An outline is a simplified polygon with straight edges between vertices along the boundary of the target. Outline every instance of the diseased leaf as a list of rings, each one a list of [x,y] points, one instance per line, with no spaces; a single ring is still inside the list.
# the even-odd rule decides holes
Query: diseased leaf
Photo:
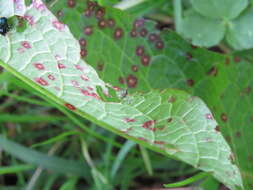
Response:
[[[236,189],[242,187],[241,177],[238,168],[231,161],[231,152],[229,147],[217,129],[217,125],[211,113],[204,103],[198,98],[179,90],[167,89],[163,91],[153,90],[147,93],[135,93],[124,98],[119,102],[103,101],[96,90],[98,86],[104,94],[110,96],[107,85],[99,78],[95,70],[79,58],[83,53],[78,44],[73,37],[66,26],[55,18],[40,1],[34,1],[32,5],[27,9],[26,18],[30,25],[24,32],[18,33],[13,30],[5,37],[0,35],[0,39],[3,44],[1,51],[5,48],[6,54],[1,54],[1,65],[45,95],[95,123],[125,137],[138,142],[156,151],[183,161],[200,169],[211,173],[214,177],[222,182],[232,189]],[[124,25],[117,27],[112,34],[115,41],[107,36],[111,43],[110,47],[116,46],[117,50],[115,53],[112,48],[111,50],[115,55],[115,57],[123,58],[116,53],[123,51],[119,48],[123,43],[125,47],[128,41],[125,37]],[[158,52],[163,50],[163,45],[159,39],[155,44]],[[86,26],[84,31],[88,36],[94,32],[92,27]],[[147,68],[146,60],[142,60],[143,66]],[[93,56],[95,57],[99,53],[94,51]],[[100,10],[97,16],[101,16],[102,12]],[[130,60],[126,53],[124,58]],[[147,32],[142,30],[140,35]],[[133,49],[124,49],[127,52]],[[100,27],[104,24],[100,22]],[[99,33],[104,36],[102,32]]]
[[[23,16],[25,12],[25,0],[3,0],[1,3],[0,9],[1,17],[10,17],[16,15]]]
[[[193,47],[188,44],[180,38],[175,33],[166,31],[161,32],[156,30],[153,24],[143,19],[138,20],[120,11],[112,9],[105,9],[105,20],[114,20],[114,26],[109,28],[100,29],[94,22],[98,22],[95,16],[96,8],[89,17],[86,15],[78,16],[87,10],[84,4],[77,3],[76,7],[67,8],[61,9],[65,6],[64,2],[57,2],[52,8],[56,15],[68,25],[76,38],[85,40],[85,46],[81,47],[86,49],[88,53],[84,58],[97,70],[100,77],[107,82],[120,87],[124,88],[128,86],[129,92],[140,91],[148,91],[154,88],[166,88],[170,87],[184,89],[204,99],[215,114],[215,118],[219,120],[219,127],[223,134],[231,145],[235,153],[236,163],[240,165],[241,170],[249,175],[244,181],[251,183],[252,179],[253,164],[251,160],[253,156],[250,150],[244,151],[248,144],[252,144],[251,120],[252,110],[249,105],[246,109],[242,107],[236,107],[241,113],[246,113],[249,115],[241,118],[235,115],[230,115],[229,110],[233,109],[233,103],[227,103],[225,108],[222,100],[224,89],[227,91],[226,95],[232,102],[236,99],[238,103],[242,101],[238,93],[234,92],[233,84],[240,72],[240,68],[229,71],[230,78],[227,73],[228,65],[232,65],[229,57],[225,57],[199,48]],[[143,45],[145,54],[150,55],[150,59],[149,66],[144,66],[141,61],[140,56],[136,56],[136,48]],[[123,26],[125,37],[121,43],[114,43],[113,32],[118,25]],[[92,35],[87,35],[83,33],[83,29],[88,25],[93,25],[93,31]],[[249,92],[252,86],[239,83],[237,84],[241,90]],[[227,117],[239,120],[235,123],[230,122],[230,118],[225,124],[229,127],[224,126],[223,120]],[[147,29],[148,33],[144,38],[139,34],[143,29]],[[162,42],[163,46],[158,46],[162,49],[156,49],[156,42]],[[244,126],[247,130],[238,129],[238,126]],[[243,140],[236,137],[240,136],[248,136]],[[150,41],[154,35],[157,37],[155,41]],[[251,74],[244,73],[245,79]],[[142,26],[136,27],[135,23],[140,23]],[[244,70],[249,70],[249,64]],[[71,22],[73,17],[76,22]],[[121,72],[120,76],[115,74]],[[247,188],[250,188],[247,183]],[[134,86],[129,84],[135,84]]]
[[[221,19],[233,19],[237,17],[247,6],[248,4],[248,0],[192,0],[193,8],[202,15],[210,18]]]

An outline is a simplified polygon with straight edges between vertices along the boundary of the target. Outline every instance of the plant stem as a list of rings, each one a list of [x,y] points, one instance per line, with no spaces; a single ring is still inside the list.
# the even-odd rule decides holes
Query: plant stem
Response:
[[[182,29],[182,4],[181,0],[173,0],[174,13],[175,23],[175,27],[177,32],[180,33]]]
[[[211,174],[204,172],[203,172],[196,174],[196,175],[189,178],[185,180],[179,182],[168,184],[164,184],[164,187],[169,188],[177,187],[181,187],[195,182],[210,175]]]
[[[145,16],[145,18],[151,19],[157,21],[158,21],[165,24],[171,24],[173,23],[173,19],[170,17],[166,15],[157,13],[152,13]]]

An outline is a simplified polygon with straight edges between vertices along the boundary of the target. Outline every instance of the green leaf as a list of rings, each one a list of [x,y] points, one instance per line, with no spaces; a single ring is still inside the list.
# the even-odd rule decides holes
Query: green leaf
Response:
[[[114,178],[117,173],[117,172],[125,158],[129,152],[129,151],[137,144],[132,141],[127,141],[123,146],[119,153],[118,154],[113,164],[111,171],[111,177]]]
[[[127,138],[135,141],[151,149],[173,158],[181,160],[195,167],[213,174],[213,176],[225,184],[232,189],[242,186],[241,178],[239,170],[230,160],[231,151],[221,134],[216,129],[217,124],[210,111],[200,99],[192,96],[182,91],[173,89],[167,89],[163,91],[153,90],[147,93],[136,93],[123,98],[121,102],[103,102],[95,90],[99,85],[105,95],[109,95],[107,86],[98,76],[95,70],[89,65],[80,59],[80,48],[77,42],[73,37],[66,25],[59,22],[43,5],[40,1],[36,1],[36,4],[31,5],[27,10],[26,14],[30,25],[23,33],[16,33],[14,29],[5,37],[0,35],[0,40],[3,45],[1,49],[0,58],[3,62],[0,62],[2,66],[43,94],[58,103],[65,106],[80,115],[103,127]],[[103,44],[116,57],[122,59],[118,52],[123,52],[119,45],[127,46],[128,38],[121,39],[122,30],[118,28],[109,36],[113,36],[117,39],[112,42],[112,37],[110,38],[101,32],[97,31],[101,36],[108,38],[111,44]],[[96,43],[100,43],[100,39],[92,39],[95,40],[93,44],[98,50],[89,53],[96,58],[99,56],[99,46],[95,46]],[[90,28],[85,27],[86,34],[91,32]],[[115,58],[110,55],[103,55],[108,59]],[[125,54],[124,59],[133,60]],[[159,43],[158,53],[162,49]],[[106,77],[114,77],[115,73]],[[6,50],[6,55],[1,52]],[[131,48],[123,51],[132,50]]]
[[[60,188],[60,190],[71,190],[75,189],[75,186],[77,182],[77,178],[76,177],[72,177],[66,181]]]
[[[66,174],[67,173],[74,174],[72,175],[82,176],[87,175],[88,166],[83,163],[74,161],[75,160],[67,160],[53,156],[49,156],[31,149],[25,147],[19,144],[13,142],[2,135],[0,135],[0,148],[23,161],[37,165],[53,171]]]
[[[6,167],[1,167],[0,170],[0,175],[13,173],[17,173],[23,171],[34,169],[35,166],[34,165],[30,165],[26,164],[27,165],[17,165]]]
[[[219,19],[233,19],[237,17],[247,6],[248,4],[248,0],[192,0],[193,8],[202,15],[210,18]]]
[[[181,32],[184,37],[188,39],[191,39],[193,45],[199,46],[210,47],[216,45],[223,39],[225,31],[225,26],[221,20],[216,20],[207,18],[200,15],[196,12],[193,10],[189,10],[186,14],[184,19],[182,23],[182,27]]]
[[[230,22],[228,30],[226,37],[227,42],[236,50],[249,49],[253,47],[253,25],[249,23],[251,23],[253,19],[253,9],[250,9],[246,11],[240,16],[234,20]]]

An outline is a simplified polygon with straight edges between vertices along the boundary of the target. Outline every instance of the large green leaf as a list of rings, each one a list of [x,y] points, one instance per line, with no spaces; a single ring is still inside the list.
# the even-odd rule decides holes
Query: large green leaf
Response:
[[[71,30],[78,39],[85,38],[87,43],[85,48],[89,54],[84,58],[98,71],[100,77],[116,86],[124,87],[127,85],[120,82],[124,81],[128,82],[129,76],[134,76],[138,81],[137,86],[129,86],[130,92],[138,90],[148,91],[153,88],[166,88],[171,87],[184,89],[204,99],[215,114],[215,117],[218,121],[220,129],[231,145],[234,148],[236,161],[240,165],[247,183],[247,189],[251,189],[253,167],[251,151],[247,148],[247,144],[252,144],[251,131],[251,116],[253,112],[250,106],[244,107],[252,100],[250,90],[251,89],[249,76],[252,69],[249,63],[240,62],[234,65],[230,57],[226,57],[200,48],[192,47],[172,32],[165,31],[161,32],[157,31],[152,23],[145,21],[144,26],[136,28],[138,32],[144,28],[148,29],[149,34],[144,38],[139,35],[134,38],[128,36],[132,30],[135,19],[127,14],[113,9],[106,9],[105,19],[114,18],[116,23],[124,28],[125,34],[124,43],[115,42],[113,38],[113,30],[117,27],[105,28],[102,30],[93,23],[97,21],[94,14],[90,17],[80,15],[86,8],[84,4],[77,4],[76,7],[67,7],[64,2],[59,2],[50,8],[59,16],[59,18],[69,25]],[[148,67],[142,65],[140,59],[135,53],[135,48],[140,45],[143,45],[147,54],[151,57],[150,63]],[[157,49],[154,43],[149,42],[149,35],[156,33],[164,43],[163,49]],[[84,27],[93,24],[93,35],[86,35],[82,32]],[[248,84],[235,81],[238,76],[244,76],[245,80],[249,80]],[[237,116],[237,110],[245,115],[244,117]],[[239,105],[235,108],[232,102],[237,101]],[[245,130],[238,129],[238,126],[244,126]],[[242,65],[246,65],[242,71]],[[238,102],[244,102],[241,106]],[[72,18],[76,21],[72,23]],[[109,72],[109,76],[105,74]]]
[[[163,91],[153,90],[147,93],[136,93],[125,98],[118,102],[113,102],[103,101],[96,91],[98,87],[107,96],[111,96],[108,93],[108,87],[98,76],[95,70],[85,62],[80,59],[80,47],[69,31],[67,26],[58,21],[47,9],[41,1],[37,0],[26,10],[25,18],[30,24],[24,32],[18,33],[13,30],[6,36],[0,36],[1,48],[0,58],[2,66],[33,87],[56,102],[64,105],[71,110],[96,123],[116,133],[140,143],[156,151],[183,161],[192,165],[197,168],[211,173],[214,177],[222,182],[232,189],[237,189],[242,187],[240,173],[237,167],[232,163],[231,156],[232,154],[229,147],[217,129],[217,125],[211,113],[204,103],[198,98],[179,90],[169,89]],[[127,44],[127,38],[123,37],[121,28],[116,28],[113,34],[115,41],[110,40],[111,44],[102,44],[110,48],[116,46],[121,53],[119,45]],[[162,51],[161,40],[156,44],[158,51]],[[84,32],[89,35],[92,31],[86,27]],[[117,51],[111,50],[116,57],[120,57]],[[94,50],[93,54],[94,58],[99,53]],[[112,55],[106,58],[114,59]],[[127,60],[131,57],[123,57]],[[132,50],[127,48],[126,52]],[[101,12],[96,16],[101,16]],[[144,68],[148,65],[144,63]]]
[[[231,19],[235,18],[246,8],[248,4],[248,0],[192,0],[193,8],[197,11],[204,16],[211,18],[220,19]]]

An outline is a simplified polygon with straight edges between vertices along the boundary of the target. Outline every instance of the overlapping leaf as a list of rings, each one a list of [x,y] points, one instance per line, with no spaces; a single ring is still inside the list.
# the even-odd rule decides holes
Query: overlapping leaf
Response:
[[[56,19],[39,0],[36,0],[28,9],[24,18],[29,22],[29,26],[23,33],[16,33],[14,30],[5,37],[0,36],[1,48],[1,55],[0,59],[6,64],[1,63],[4,67],[35,88],[52,99],[96,123],[121,135],[139,142],[157,151],[162,153],[184,161],[198,168],[211,173],[219,180],[232,189],[236,189],[242,187],[240,174],[238,168],[233,164],[231,159],[232,155],[229,147],[217,129],[217,124],[209,110],[199,98],[190,96],[184,92],[177,90],[167,90],[161,91],[153,90],[145,94],[137,94],[129,96],[124,99],[119,103],[113,102],[104,102],[96,92],[98,85],[103,93],[109,97],[108,89],[104,82],[100,79],[93,68],[80,59],[80,49],[67,27]],[[127,38],[123,38],[124,31],[119,27],[114,30],[113,36],[117,41],[112,44],[122,53],[120,45],[127,45]],[[163,43],[160,39],[156,39],[155,45],[158,51],[163,51]],[[144,74],[148,73],[148,65],[145,60],[142,65],[147,68]],[[86,26],[84,30],[86,34],[90,34],[91,30]],[[129,84],[137,84],[128,79],[128,86],[133,87]],[[127,50],[124,59],[130,59],[127,55]],[[99,53],[94,51],[93,55],[94,57]],[[116,66],[110,66],[118,70]],[[118,52],[114,52],[116,57]],[[143,62],[143,54],[141,59]],[[131,49],[124,49],[131,51]]]

